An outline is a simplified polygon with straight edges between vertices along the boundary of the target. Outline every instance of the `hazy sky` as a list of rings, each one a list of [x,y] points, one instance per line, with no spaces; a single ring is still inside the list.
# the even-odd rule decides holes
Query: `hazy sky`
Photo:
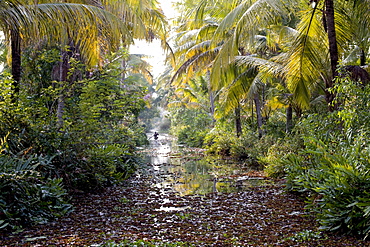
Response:
[[[135,41],[135,44],[130,47],[130,53],[135,54],[144,54],[152,57],[146,59],[152,66],[152,73],[155,78],[163,72],[164,68],[164,61],[165,57],[162,50],[160,46],[160,41],[154,40],[151,44],[144,41]],[[177,2],[174,0],[159,0],[159,4],[160,3],[165,15],[170,19],[174,17],[176,13],[172,7],[172,2]]]
[[[177,2],[178,1],[170,0],[159,0],[158,2],[160,3],[163,10],[165,14],[168,18],[173,18],[176,14],[173,8],[172,4],[173,2]]]

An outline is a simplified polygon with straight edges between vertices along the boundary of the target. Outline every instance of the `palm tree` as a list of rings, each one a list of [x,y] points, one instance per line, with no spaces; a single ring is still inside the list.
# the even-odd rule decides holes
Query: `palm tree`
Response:
[[[176,38],[177,42],[177,46],[174,52],[176,58],[176,62],[173,66],[175,72],[171,80],[171,84],[178,86],[185,84],[194,77],[201,76],[207,81],[210,106],[210,113],[215,120],[215,101],[218,96],[218,90],[210,84],[210,72],[212,69],[214,59],[216,58],[221,46],[211,46],[212,38],[219,25],[219,21],[233,8],[242,1],[236,0],[229,2],[213,0],[214,1],[203,1],[187,3],[187,6],[181,19],[182,22],[177,30],[178,34]],[[241,135],[241,128],[237,123],[237,135]],[[235,114],[240,117],[236,108]],[[235,122],[240,123],[238,116]],[[176,84],[177,81],[181,83]]]
[[[194,32],[202,32],[206,29],[210,29],[212,24],[203,27],[197,30],[197,29],[187,32],[181,33],[181,37],[179,37],[178,48],[174,50],[174,54],[177,59],[177,64],[179,64],[172,69],[175,71],[170,81],[170,85],[173,85],[178,88],[187,87],[187,83],[191,82],[195,78],[199,77],[203,78],[202,82],[207,82],[207,91],[209,99],[210,105],[210,113],[214,119],[215,109],[214,104],[215,98],[215,94],[214,90],[212,90],[209,79],[209,73],[210,65],[217,54],[217,48],[210,50],[208,45],[210,44],[209,40],[203,40],[197,43],[194,36]]]
[[[72,56],[90,66],[99,65],[103,54],[109,51],[118,49],[121,45],[126,46],[134,42],[134,38],[151,40],[155,37],[161,38],[165,47],[166,31],[166,22],[162,12],[153,0],[127,1],[113,1],[104,1],[100,2],[80,0],[67,3],[61,3],[49,1],[35,3],[24,0],[25,2],[14,4],[14,7],[6,10],[18,14],[9,16],[15,16],[15,26],[9,31],[12,49],[12,68],[14,83],[14,102],[19,91],[19,84],[21,77],[21,36],[29,38],[22,40],[24,46],[30,44],[30,40],[46,39],[50,42],[60,44],[62,48],[61,53],[61,60],[53,75],[55,81],[67,82],[67,75],[70,68],[69,61]],[[59,126],[63,127],[65,92],[62,90],[58,101],[57,114]],[[18,23],[17,19],[26,20]]]
[[[214,64],[215,68],[227,68],[227,64],[239,53],[241,47],[248,46],[255,36],[255,34],[269,26],[276,24],[276,18],[283,19],[283,16],[288,16],[292,13],[297,12],[295,8],[300,8],[301,15],[297,27],[298,34],[294,36],[290,43],[291,51],[284,53],[287,55],[281,57],[279,62],[285,65],[280,72],[281,76],[285,79],[295,99],[300,103],[302,107],[307,107],[310,99],[311,91],[317,88],[321,84],[320,80],[323,80],[325,84],[323,88],[326,92],[328,104],[332,101],[333,97],[330,93],[330,89],[333,85],[333,79],[336,75],[337,71],[339,55],[343,53],[343,49],[351,44],[350,36],[353,32],[349,31],[350,24],[353,19],[350,15],[345,15],[343,10],[351,8],[356,12],[369,9],[369,3],[360,6],[359,1],[336,1],[336,6],[333,5],[334,1],[312,1],[315,3],[313,8],[307,8],[308,5],[300,5],[300,0],[294,3],[281,0],[256,0],[254,1],[245,1],[236,7],[220,24],[214,39],[216,44],[225,38],[225,34],[231,29],[235,30],[234,34],[229,41],[225,43]],[[212,75],[212,83],[218,83],[218,79],[223,72],[221,69],[214,69]],[[368,20],[369,14],[363,16]],[[325,54],[330,54],[329,58]],[[336,21],[334,19],[335,13]]]
[[[161,40],[163,48],[168,48],[167,39],[167,21],[165,16],[157,1],[158,0],[134,0],[136,1],[128,0],[119,1],[105,0],[100,0],[103,8],[112,13],[121,19],[125,24],[128,28],[128,30],[132,33],[132,37],[136,39],[147,39],[145,40],[150,41],[156,38]],[[85,0],[79,0],[83,2],[87,0]]]
[[[207,98],[208,91],[207,82],[204,77],[200,76],[200,77],[189,80],[187,84],[184,84],[175,91],[176,100],[169,102],[168,106],[184,106],[188,108],[200,109],[205,112],[210,113],[210,104],[208,96]]]
[[[140,2],[126,1],[119,1],[119,7],[114,1],[103,1],[97,7],[89,4],[98,2],[84,1],[76,1],[80,4],[72,3],[62,3],[50,1],[39,1],[35,6],[34,1],[21,0],[23,1],[10,0],[3,3],[0,7],[3,14],[0,20],[0,25],[5,34],[6,38],[10,41],[12,49],[12,66],[13,78],[15,82],[14,89],[16,93],[19,91],[19,83],[21,76],[20,62],[21,54],[21,37],[27,38],[26,42],[32,40],[37,40],[41,37],[63,44],[77,46],[82,56],[87,64],[93,65],[98,63],[100,52],[118,48],[121,43],[128,45],[132,43],[134,38],[144,38],[149,40],[159,36],[165,45],[166,32],[165,23],[163,14],[156,4],[155,0],[141,0]],[[115,10],[113,14],[106,10]]]
[[[19,91],[19,84],[21,76],[21,46],[36,40],[45,39],[51,42],[58,42],[62,44],[69,44],[66,42],[72,42],[79,45],[82,56],[87,63],[92,64],[96,64],[98,60],[98,47],[117,48],[122,39],[128,40],[132,40],[130,33],[126,31],[126,27],[112,14],[99,8],[88,5],[61,3],[42,3],[34,5],[33,1],[25,1],[8,0],[0,6],[2,14],[0,20],[0,26],[11,46],[12,62],[12,71],[14,83],[14,91],[16,95]]]
[[[221,99],[224,106],[223,110],[227,112],[231,110],[235,111],[235,123],[237,136],[241,135],[240,109],[242,100],[252,99],[256,108],[259,135],[262,136],[262,108],[265,102],[260,100],[259,90],[265,86],[258,73],[257,66],[251,66],[254,68],[243,71],[244,67],[240,61],[242,56],[247,56],[252,59],[250,46],[255,50],[263,44],[264,48],[257,52],[262,54],[268,50],[269,56],[276,55],[274,51],[275,47],[267,48],[266,38],[251,32],[253,36],[248,38],[249,43],[245,41],[233,46],[236,24],[232,22],[233,19],[242,16],[244,12],[253,12],[260,13],[267,5],[262,3],[254,4],[250,1],[233,1],[229,9],[223,6],[222,10],[227,10],[222,16],[219,12],[213,11],[215,6],[221,5],[223,1],[216,1],[201,1],[192,13],[191,17],[185,19],[196,20],[184,26],[188,29],[181,34],[182,40],[190,40],[190,42],[185,43],[180,47],[182,52],[180,55],[187,54],[187,58],[178,69],[175,74],[174,78],[179,77],[180,74],[186,74],[185,78],[190,78],[196,73],[201,73],[206,70],[211,70],[211,87],[213,90],[221,92]],[[180,77],[183,83],[185,77]],[[206,17],[208,21],[202,21]],[[189,32],[188,27],[193,28]],[[268,58],[265,54],[264,59]],[[238,59],[235,55],[239,55]]]
[[[333,80],[336,76],[339,58],[345,53],[346,48],[353,46],[352,39],[357,36],[351,28],[354,20],[359,23],[358,27],[364,27],[361,31],[355,28],[356,34],[360,33],[363,40],[369,40],[364,31],[368,26],[369,20],[369,1],[362,5],[357,1],[336,1],[336,6],[333,5],[334,1],[314,1],[313,8],[306,4],[301,6],[301,0],[296,2],[280,0],[266,0],[232,1],[237,4],[221,19],[216,19],[216,12],[208,10],[224,2],[216,0],[212,1],[201,1],[187,18],[195,21],[183,25],[184,29],[183,34],[192,34],[191,42],[184,43],[181,55],[187,54],[187,57],[174,75],[185,74],[188,79],[196,72],[200,72],[206,69],[211,71],[211,84],[213,90],[227,89],[233,96],[236,100],[234,106],[238,106],[241,99],[246,96],[246,92],[254,92],[250,89],[257,89],[251,80],[246,80],[244,85],[236,81],[242,78],[243,70],[237,66],[244,66],[246,71],[253,66],[265,74],[269,74],[278,78],[287,90],[284,94],[289,97],[289,105],[297,110],[297,115],[301,115],[301,109],[309,107],[312,92],[324,92],[329,106],[334,97],[329,89],[333,86]],[[264,33],[272,34],[273,27],[289,24],[277,30],[281,34],[286,32],[285,39],[281,40],[278,52],[269,57],[261,57],[256,52],[253,56],[249,49],[257,44],[259,34]],[[206,28],[204,17],[214,21],[213,29]],[[358,18],[358,14],[345,14],[349,7],[354,10],[350,13],[362,13],[362,19]],[[202,39],[204,33],[212,35],[212,39]],[[367,51],[364,41],[356,43],[362,46],[364,51]],[[250,97],[257,100],[256,94],[250,93]],[[213,57],[205,56],[213,50]],[[287,111],[287,117],[291,117],[288,106]],[[299,16],[295,16],[291,13],[299,13]],[[287,118],[287,127],[291,121]],[[228,104],[234,101],[226,100]],[[210,18],[209,13],[215,14]],[[242,86],[243,90],[236,90]],[[334,13],[336,18],[334,23]],[[257,105],[261,103],[257,101]]]

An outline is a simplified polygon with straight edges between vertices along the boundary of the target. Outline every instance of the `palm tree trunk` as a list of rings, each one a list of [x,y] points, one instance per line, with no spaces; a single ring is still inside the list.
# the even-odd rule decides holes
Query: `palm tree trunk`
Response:
[[[207,84],[209,96],[210,106],[210,113],[214,124],[216,123],[215,114],[215,94],[212,89],[211,87],[210,78],[210,72],[208,69],[207,74]]]
[[[262,127],[263,123],[261,111],[261,103],[258,94],[255,94],[254,101],[256,109],[257,125],[259,137],[261,138],[263,135]]]
[[[286,133],[290,133],[293,125],[293,109],[291,105],[289,105],[286,110]]]
[[[215,101],[214,92],[211,90],[209,90],[209,94],[210,106],[210,111],[213,123],[217,122],[216,121],[215,116]]]
[[[21,79],[21,38],[19,34],[18,30],[13,30],[12,28],[11,33],[11,45],[12,69],[11,74],[12,72],[13,82],[13,90],[12,101],[14,102],[17,100],[20,88],[19,84]]]
[[[121,64],[121,69],[122,73],[121,71],[120,86],[121,84],[122,88],[125,83],[127,68],[127,62],[126,58],[123,58]]]
[[[362,49],[361,48],[360,61],[360,66],[365,66],[366,64],[366,55],[364,50]]]
[[[64,114],[65,102],[65,98],[63,94],[62,92],[58,99],[57,111],[58,127],[58,128],[62,128],[64,124],[64,117],[63,119]]]
[[[330,79],[326,81],[326,99],[329,104],[334,100],[335,95],[332,93],[328,92],[327,88],[328,89],[333,87],[333,81],[334,79],[338,74],[337,70],[338,66],[338,51],[336,35],[335,23],[334,14],[334,0],[325,0],[325,5],[326,11],[325,9],[326,18],[327,30],[329,45],[330,62],[331,66],[331,78],[328,78]],[[332,106],[330,110],[336,110]]]
[[[66,51],[61,51],[61,60],[59,64],[59,75],[58,73],[59,78],[59,82],[66,82],[67,80],[68,69],[69,69],[68,63],[69,57]],[[57,110],[56,114],[57,116],[58,128],[62,128],[64,124],[64,120],[63,115],[64,117],[65,100],[64,89],[61,89],[60,94],[58,100]],[[63,87],[61,84],[58,86]]]
[[[241,117],[241,110],[240,106],[239,106],[235,108],[235,121],[236,133],[237,137],[240,137],[242,134]]]

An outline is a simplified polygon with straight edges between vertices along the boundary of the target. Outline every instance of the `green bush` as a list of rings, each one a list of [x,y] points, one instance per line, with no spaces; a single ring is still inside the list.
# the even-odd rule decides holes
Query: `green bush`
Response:
[[[254,131],[246,129],[241,137],[237,137],[235,133],[231,133],[220,129],[214,129],[205,137],[205,142],[207,145],[207,152],[211,154],[225,156],[230,156],[239,159],[244,160],[250,165],[260,166],[263,160],[262,157],[266,156],[269,147],[273,145],[276,141],[276,138],[274,136],[266,135],[261,138],[258,137],[258,133]]]
[[[87,174],[91,174],[96,182],[95,186],[99,188],[109,185],[111,185],[128,178],[136,169],[136,159],[132,156],[124,146],[119,144],[110,144],[108,145],[97,145],[86,150],[86,158],[84,156],[85,170],[79,174],[83,176]]]
[[[341,78],[336,81],[335,87],[331,90],[336,96],[335,104],[339,107],[335,112],[308,115],[295,125],[292,138],[285,137],[283,146],[270,148],[269,155],[266,159],[269,163],[266,169],[272,174],[285,174],[288,190],[304,192],[308,199],[308,209],[315,213],[323,230],[339,231],[358,235],[368,238],[370,233],[370,145],[368,138],[370,131],[369,124],[370,114],[368,110],[370,103],[370,85],[361,85],[346,78]],[[297,140],[296,145],[293,140]]]
[[[50,162],[49,158],[38,156],[33,156],[27,159],[2,155],[0,158],[0,192],[0,228],[11,228],[15,229],[21,226],[44,223],[50,220],[68,213],[71,209],[71,205],[67,202],[67,193],[62,184],[62,180],[57,178],[46,178],[38,169],[41,164]]]
[[[304,143],[302,138],[298,135],[293,134],[291,135],[287,135],[285,138],[277,140],[274,144],[270,146],[264,146],[268,148],[265,156],[259,156],[259,162],[265,165],[264,172],[270,177],[277,178],[281,178],[287,175],[286,172],[286,164],[280,161],[290,155],[298,152],[304,148]]]
[[[177,137],[178,142],[192,147],[202,147],[205,141],[206,134],[209,132],[210,127],[212,124],[212,120],[210,116],[201,109],[190,109],[182,107],[172,111],[171,114],[171,134]]]
[[[211,132],[209,132],[205,138],[205,144],[207,149],[207,153],[214,155],[226,156],[230,156],[231,154],[232,146],[237,142],[237,138],[234,133],[229,133],[220,129],[219,129],[214,128]],[[236,147],[234,147],[234,150],[236,150]]]
[[[180,127],[177,133],[178,137],[177,136],[178,142],[178,143],[182,143],[185,144],[190,147],[202,147],[204,142],[204,139],[208,131],[209,130],[202,130],[194,129],[193,127],[189,126],[183,126],[181,127]]]
[[[310,147],[297,154],[288,155],[284,160],[286,166],[288,189],[308,192],[309,204],[308,208],[315,212],[323,230],[339,230],[343,232],[356,234],[367,237],[370,233],[370,151],[368,147],[364,148],[361,140],[350,146],[342,147],[327,145],[323,142],[310,139]]]
[[[54,158],[52,163],[48,167],[44,166],[43,169],[44,173],[48,173],[49,175],[63,178],[63,183],[70,192],[74,192],[83,191],[87,192],[99,190],[104,187],[119,183],[128,178],[142,161],[127,149],[124,144],[82,144],[80,145],[72,145],[61,152]]]

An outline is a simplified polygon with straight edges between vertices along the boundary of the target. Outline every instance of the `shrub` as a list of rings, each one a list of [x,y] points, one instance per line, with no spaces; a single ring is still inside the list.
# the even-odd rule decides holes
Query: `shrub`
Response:
[[[273,173],[286,173],[287,189],[306,193],[308,200],[307,208],[314,212],[323,230],[339,231],[347,233],[357,234],[367,238],[370,233],[370,155],[370,144],[368,138],[370,132],[368,119],[370,118],[369,111],[370,85],[361,85],[346,78],[339,78],[332,91],[336,96],[335,104],[339,105],[338,110],[325,115],[312,114],[301,120],[295,127],[295,134],[299,140],[303,140],[303,145],[297,145],[297,150],[291,149],[289,144],[285,143],[288,153],[281,152],[278,148],[270,149],[269,168],[274,168]],[[279,157],[271,158],[274,154]]]
[[[258,133],[254,131],[248,129],[244,130],[242,137],[237,137],[235,133],[231,133],[223,130],[214,129],[206,136],[205,141],[208,153],[217,155],[226,156],[231,156],[234,158],[243,160],[247,161],[248,165],[260,166],[263,160],[264,159],[260,158],[266,156],[269,147],[275,143],[276,139],[274,136],[266,135],[261,138],[258,137]]]
[[[304,143],[302,138],[298,135],[293,134],[291,135],[287,135],[285,138],[277,140],[274,144],[270,146],[265,146],[269,148],[268,149],[265,156],[259,157],[259,162],[265,165],[264,172],[270,177],[277,178],[281,178],[287,175],[286,172],[286,164],[280,161],[290,155],[298,152],[304,148]]]
[[[208,133],[210,128],[213,122],[210,116],[202,110],[196,109],[179,108],[171,112],[171,134],[177,137],[179,143],[185,144],[192,147],[202,147],[205,141],[206,134]]]
[[[119,144],[110,144],[108,145],[97,145],[86,150],[86,157],[84,157],[85,170],[79,174],[85,176],[83,175],[89,174],[93,177],[96,182],[96,187],[100,188],[105,186],[114,184],[127,178],[136,170],[136,166],[134,158],[124,146]]]
[[[37,156],[33,156],[27,159],[2,155],[0,158],[0,188],[1,192],[0,199],[0,228],[17,228],[21,226],[44,223],[50,220],[68,213],[71,209],[71,205],[67,202],[67,192],[63,188],[61,179],[44,177],[38,169],[43,161],[49,162],[48,158]]]
[[[231,149],[232,145],[237,142],[236,141],[237,137],[233,134],[219,129],[214,129],[210,132],[209,132],[205,138],[205,143],[207,148],[207,152],[211,154],[225,156],[230,156],[231,154]]]
[[[70,192],[74,192],[83,191],[87,192],[100,190],[104,187],[118,183],[126,179],[134,172],[141,161],[123,144],[83,144],[71,146],[56,156],[50,167],[45,167],[45,172],[55,171],[55,176],[62,177],[64,183]]]
[[[323,142],[310,138],[305,142],[309,142],[306,149],[296,154],[292,153],[282,160],[286,168],[288,189],[295,190],[308,193],[308,208],[315,212],[323,230],[339,230],[343,232],[356,234],[367,237],[370,232],[370,171],[369,173],[370,163],[369,148],[363,145],[361,138],[353,145],[346,145],[338,146],[328,145]]]
[[[177,138],[179,143],[182,143],[188,145],[186,146],[195,147],[202,147],[204,142],[204,139],[208,131],[209,130],[202,130],[194,129],[193,127],[189,126],[183,126],[181,127],[180,127],[177,133],[178,137]]]

